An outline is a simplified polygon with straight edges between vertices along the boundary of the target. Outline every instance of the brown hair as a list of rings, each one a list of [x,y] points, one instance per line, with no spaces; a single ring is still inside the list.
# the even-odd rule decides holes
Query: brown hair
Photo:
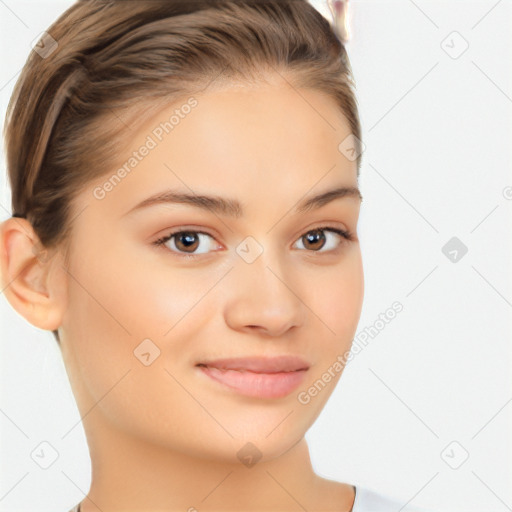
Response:
[[[109,171],[132,122],[150,114],[160,100],[169,102],[205,89],[212,83],[251,82],[260,80],[273,71],[285,77],[293,87],[315,89],[333,97],[348,121],[357,146],[357,177],[359,177],[361,132],[351,68],[343,42],[334,26],[305,0],[101,0],[82,0],[75,3],[57,19],[42,38],[44,45],[32,51],[17,81],[8,107],[4,130],[7,166],[12,194],[12,216],[24,217],[30,222],[44,248],[68,247],[70,238],[72,202],[84,185]],[[59,344],[58,331],[52,331]]]

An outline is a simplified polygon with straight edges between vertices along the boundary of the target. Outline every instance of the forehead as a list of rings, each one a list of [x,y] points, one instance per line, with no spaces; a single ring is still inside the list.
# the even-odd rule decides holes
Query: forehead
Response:
[[[321,190],[335,186],[357,186],[356,163],[347,159],[338,149],[340,142],[350,134],[349,124],[332,98],[317,91],[295,89],[287,84],[224,88],[183,98],[179,101],[164,105],[131,131],[127,149],[120,151],[117,167],[94,183],[96,187],[112,182],[102,206],[122,210],[161,190],[173,188],[204,193],[208,190],[217,195],[225,195],[222,191],[229,191],[229,196],[243,198],[264,197],[269,201],[277,201],[286,197],[298,199],[319,182]]]
[[[332,156],[339,154],[338,145],[350,132],[350,126],[334,99],[324,93],[315,90],[297,89],[284,80],[276,84],[261,83],[257,85],[225,85],[203,93],[185,96],[170,104],[155,104],[158,110],[150,108],[151,116],[130,131],[130,151],[144,144],[148,137],[153,138],[158,146],[156,153],[167,151],[176,158],[186,155],[188,160],[201,159],[211,160],[214,156],[230,162],[238,157],[246,161],[250,158],[265,162],[281,155],[291,158],[295,155],[316,158],[318,153],[326,152]]]

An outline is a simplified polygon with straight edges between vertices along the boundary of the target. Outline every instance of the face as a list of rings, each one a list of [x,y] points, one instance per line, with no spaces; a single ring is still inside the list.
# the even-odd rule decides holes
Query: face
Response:
[[[356,166],[337,149],[351,130],[331,98],[313,90],[296,91],[285,84],[218,89],[168,106],[130,132],[129,150],[119,155],[119,166],[81,192],[74,205],[74,222],[67,282],[67,302],[60,329],[64,359],[86,430],[94,431],[96,437],[117,431],[136,439],[197,457],[236,462],[239,449],[249,441],[258,448],[264,461],[280,456],[301,439],[317,417],[342,374],[339,358],[349,350],[360,316],[364,289],[362,261],[357,233],[360,199],[356,194],[334,195],[304,206],[307,200],[335,189],[357,187]],[[291,366],[308,370],[258,374],[252,372],[205,370],[199,364],[227,358],[269,358],[294,355],[303,362]],[[140,203],[160,193],[160,199],[140,207]],[[207,196],[214,199],[188,200],[184,195]]]

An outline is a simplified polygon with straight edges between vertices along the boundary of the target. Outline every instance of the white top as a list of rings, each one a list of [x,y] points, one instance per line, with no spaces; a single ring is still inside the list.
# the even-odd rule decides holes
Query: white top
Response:
[[[400,511],[407,512],[430,512],[425,509],[409,504],[404,507],[405,503],[403,499],[399,500],[379,493],[373,490],[358,486],[360,487],[355,487],[356,491],[355,499],[352,510],[349,512],[396,512]]]
[[[367,488],[354,486],[356,492],[355,499],[352,510],[349,512],[396,512],[401,511],[404,504],[403,500],[399,500],[386,496]],[[430,512],[425,509],[411,505],[407,505],[403,510],[403,512]],[[80,512],[79,504],[77,505],[68,512]]]

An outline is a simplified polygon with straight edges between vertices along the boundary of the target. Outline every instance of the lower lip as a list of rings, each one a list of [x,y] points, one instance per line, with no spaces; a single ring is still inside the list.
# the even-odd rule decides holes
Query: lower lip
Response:
[[[222,371],[216,368],[200,366],[199,369],[210,378],[222,384],[243,395],[261,398],[280,398],[286,396],[296,389],[303,380],[307,370],[300,370],[291,372],[271,373],[256,373],[248,371],[242,372],[234,370],[230,370]]]

